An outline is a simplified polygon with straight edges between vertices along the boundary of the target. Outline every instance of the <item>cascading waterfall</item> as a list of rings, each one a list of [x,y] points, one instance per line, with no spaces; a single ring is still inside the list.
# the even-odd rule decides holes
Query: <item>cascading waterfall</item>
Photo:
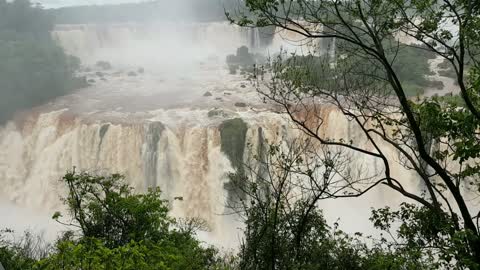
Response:
[[[147,127],[145,129],[145,140],[142,151],[143,155],[142,154],[145,165],[144,164],[145,180],[145,186],[150,187],[157,187],[157,165],[159,150],[159,142],[162,134],[165,128],[160,122],[153,122],[151,123],[146,123]],[[163,147],[168,149],[168,144]]]
[[[213,53],[220,54],[234,53],[237,48],[243,45],[249,47],[253,50],[263,47],[259,29],[247,29],[230,25],[222,22],[217,22],[213,23],[177,23],[173,24],[163,23],[155,23],[138,25],[133,23],[129,24],[107,25],[58,25],[51,35],[65,48],[68,53],[80,57],[83,61],[88,61],[96,58],[100,55],[110,57],[109,50],[125,49],[135,47],[139,49],[174,50],[176,46],[184,46],[190,44],[195,44],[195,50],[206,50]],[[181,37],[178,33],[182,33]]]
[[[109,58],[108,51],[135,47],[141,49],[169,50],[187,44],[195,44],[196,49],[225,55],[235,52],[238,47],[247,45],[252,51],[261,52],[265,49],[271,54],[276,53],[281,49],[299,53],[326,54],[333,55],[335,51],[335,44],[334,39],[322,39],[319,44],[313,40],[307,39],[299,34],[289,31],[264,28],[244,28],[232,25],[225,22],[215,22],[211,23],[163,23],[137,24],[132,23],[111,25],[58,25],[52,35],[70,54],[75,55],[86,61],[96,59],[100,56]],[[177,43],[171,43],[174,39]],[[181,37],[177,33],[182,33]]]
[[[225,119],[213,119],[208,117],[208,111],[198,111],[183,115],[188,118],[172,125],[171,119],[165,119],[165,115],[155,117],[142,123],[112,122],[98,120],[91,123],[79,117],[71,117],[67,111],[54,111],[30,117],[22,123],[11,123],[0,130],[0,179],[2,179],[2,196],[20,205],[24,205],[34,209],[39,207],[53,211],[61,207],[58,196],[64,192],[58,180],[65,172],[75,166],[79,169],[97,172],[119,172],[125,174],[131,185],[140,190],[157,186],[163,190],[165,195],[172,203],[172,214],[182,217],[199,217],[209,221],[211,232],[205,237],[213,242],[227,246],[234,241],[221,235],[226,232],[230,236],[235,236],[236,224],[233,217],[225,216],[228,195],[224,187],[228,180],[227,173],[232,171],[232,163],[220,148],[221,137],[219,127]],[[281,143],[298,137],[298,131],[288,129],[289,124],[284,117],[271,113],[252,114],[248,113],[238,115],[247,122],[247,128],[244,158],[246,162],[254,156],[264,155],[262,142]],[[337,111],[326,108],[321,112],[326,120],[322,135],[331,138],[346,138],[355,140],[360,144],[365,144],[360,133],[350,129],[350,123]],[[360,156],[354,159],[358,164],[357,168],[364,166],[366,170],[376,170],[374,162]],[[381,201],[388,193],[372,193],[368,200]],[[399,166],[393,169],[394,175],[406,175],[410,173]],[[391,155],[395,156],[396,152],[391,149]],[[173,199],[180,196],[181,201]]]
[[[209,222],[210,232],[201,233],[205,239],[226,247],[236,247],[239,237],[237,230],[241,225],[234,216],[227,216],[228,184],[228,173],[234,170],[234,163],[222,148],[222,122],[241,118],[247,126],[243,151],[243,162],[266,155],[266,142],[282,144],[299,137],[299,133],[283,115],[263,111],[265,105],[242,77],[229,75],[222,67],[210,70],[204,63],[202,73],[183,74],[184,68],[175,70],[175,79],[163,75],[163,71],[136,77],[117,75],[115,70],[102,82],[25,114],[23,118],[15,120],[0,128],[0,193],[2,197],[18,205],[33,209],[44,209],[49,215],[62,207],[59,198],[65,191],[59,181],[60,177],[73,168],[101,173],[116,172],[124,174],[132,186],[140,192],[150,187],[160,187],[166,199],[170,201],[173,215],[179,217],[199,217]],[[80,25],[58,26],[52,34],[66,50],[86,61],[115,60],[114,64],[135,66],[148,64],[162,50],[169,50],[157,61],[181,61],[184,53],[190,57],[197,57],[196,51],[191,54],[178,49],[179,43],[196,44],[195,49],[208,51],[199,61],[213,61],[210,53],[217,55],[232,53],[242,44],[256,48],[264,46],[260,32],[230,26],[225,23],[196,24],[177,25],[173,32],[170,25]],[[368,215],[372,205],[389,201],[394,204],[402,199],[395,200],[395,194],[381,189],[370,193],[352,207],[348,201],[322,202],[327,218],[335,221],[341,211],[347,231],[362,230],[358,220]],[[319,132],[325,138],[351,140],[364,148],[373,149],[359,130],[338,111],[328,106],[323,106],[320,111],[325,123]],[[358,169],[371,174],[381,173],[381,162],[352,152],[352,170]],[[194,96],[178,107],[168,108],[161,105],[172,96],[184,96]],[[276,33],[268,50],[281,46],[280,35],[291,40],[299,37],[290,33]],[[398,164],[392,167],[392,175],[415,180],[411,173]],[[399,154],[387,144],[381,146],[394,161]],[[233,106],[238,101],[245,102],[259,110]],[[140,100],[151,102],[145,107],[134,104]],[[213,92],[213,97],[201,97],[206,90]],[[223,112],[216,115],[211,115],[213,107]],[[334,45],[325,50],[334,55]],[[258,167],[259,174],[265,173],[266,168]],[[168,69],[172,69],[170,62],[165,62]],[[193,59],[187,58],[186,63],[191,64]],[[173,92],[163,92],[156,89],[165,89]],[[147,50],[144,59],[139,56]],[[169,34],[176,35],[172,42]],[[411,187],[417,188],[414,180]]]
[[[257,50],[262,47],[262,43],[260,35],[260,30],[257,28],[251,28],[250,30],[249,28],[250,34],[250,48],[253,50]]]
[[[63,110],[34,115],[20,123],[11,123],[0,129],[0,179],[2,179],[2,196],[15,203],[35,209],[39,208],[46,209],[52,212],[62,207],[59,197],[64,191],[58,180],[67,171],[75,167],[80,170],[104,173],[109,172],[117,172],[125,174],[131,185],[141,191],[149,187],[159,186],[172,204],[172,211],[178,217],[199,217],[208,221],[213,235],[208,235],[209,239],[214,242],[226,239],[222,244],[229,245],[231,241],[220,235],[226,230],[231,230],[229,235],[234,235],[236,225],[227,225],[231,217],[224,217],[227,195],[223,186],[228,180],[227,173],[232,170],[231,163],[221,151],[219,126],[223,119],[209,119],[206,111],[194,121],[176,126],[162,124],[158,119],[145,121],[145,123],[115,123],[99,120],[91,123],[70,115],[68,111]],[[273,134],[269,137],[273,141],[279,131],[273,126],[266,129]],[[252,140],[256,135],[249,130],[249,144],[256,144],[259,140]],[[271,121],[279,121],[278,125],[282,125],[282,119],[272,115],[267,118]],[[257,130],[259,125],[252,120],[250,130]],[[174,201],[174,197],[181,197],[183,201]]]

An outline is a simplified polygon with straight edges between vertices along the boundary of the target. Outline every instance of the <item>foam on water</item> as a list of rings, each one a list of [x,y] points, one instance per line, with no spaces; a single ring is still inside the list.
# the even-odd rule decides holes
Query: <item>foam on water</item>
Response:
[[[130,183],[139,192],[153,186],[161,187],[166,198],[171,201],[172,215],[179,217],[199,217],[207,220],[211,231],[201,233],[202,239],[226,247],[235,247],[241,235],[238,229],[242,226],[235,216],[223,215],[228,212],[226,205],[228,194],[224,187],[228,180],[227,173],[232,171],[232,164],[221,150],[220,124],[227,119],[243,118],[248,127],[244,159],[248,160],[255,155],[262,138],[271,143],[283,143],[301,136],[285,116],[270,112],[248,81],[242,75],[229,75],[224,63],[226,54],[234,53],[240,45],[254,46],[256,50],[274,51],[289,44],[284,37],[301,42],[295,34],[277,33],[270,46],[263,46],[258,37],[262,34],[221,23],[182,25],[155,24],[149,25],[90,25],[58,26],[53,35],[67,51],[80,57],[87,64],[102,60],[110,61],[114,68],[98,74],[99,70],[85,71],[81,74],[94,81],[91,86],[27,112],[21,117],[0,128],[0,195],[9,204],[2,204],[3,209],[17,209],[12,206],[50,214],[62,208],[59,197],[66,192],[58,180],[68,170],[74,168],[98,172],[117,172],[125,174]],[[384,204],[387,200],[394,204],[402,198],[391,192],[380,189],[357,201],[330,201],[322,202],[328,220],[332,222],[342,215],[346,231],[354,231],[368,227],[366,218],[371,206]],[[320,112],[326,121],[320,132],[324,137],[350,139],[360,146],[371,148],[359,130],[338,111],[328,106],[322,106]],[[381,172],[381,163],[353,153],[352,169],[362,169],[373,174]],[[416,178],[399,165],[393,168],[394,175],[408,180],[406,187],[417,188]],[[381,145],[392,159],[397,159],[398,153],[387,145]],[[25,222],[36,225],[36,219],[23,221],[20,217],[9,217],[15,224]],[[219,116],[209,117],[209,112],[214,109],[222,111]],[[129,72],[136,71],[141,66],[145,72],[129,76]],[[245,103],[246,107],[235,106],[240,102]],[[323,51],[334,54],[330,47]],[[206,91],[211,92],[211,96],[203,96]],[[183,200],[172,200],[181,196]]]

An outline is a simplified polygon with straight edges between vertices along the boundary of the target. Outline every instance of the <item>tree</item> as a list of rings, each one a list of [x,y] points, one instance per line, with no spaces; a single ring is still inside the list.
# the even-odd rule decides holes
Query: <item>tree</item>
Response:
[[[345,158],[353,152],[367,159],[380,161],[383,167],[379,175],[353,175],[347,166],[331,169],[339,173],[336,181],[324,181],[317,167],[313,171],[299,170],[310,182],[308,188],[323,192],[317,200],[328,198],[358,197],[378,186],[383,185],[399,193],[412,203],[397,212],[383,209],[373,215],[374,225],[382,229],[391,228],[393,219],[420,229],[416,234],[411,231],[397,231],[399,239],[405,241],[398,245],[415,243],[414,248],[424,255],[432,249],[438,254],[437,258],[446,265],[476,269],[480,268],[480,252],[479,209],[468,203],[468,194],[480,192],[478,158],[480,154],[478,133],[480,121],[478,65],[480,10],[480,4],[474,0],[409,1],[399,0],[379,1],[301,0],[295,1],[245,0],[245,9],[227,15],[231,21],[242,26],[257,27],[273,26],[291,31],[309,39],[336,39],[337,53],[324,61],[315,70],[299,63],[294,65],[280,56],[266,69],[270,71],[266,84],[258,77],[259,92],[273,102],[280,105],[298,127],[311,139],[331,149],[343,148]],[[407,80],[401,76],[402,71],[395,67],[399,53],[406,46],[399,42],[405,37],[414,41],[405,45],[443,59],[454,69],[462,106],[448,98],[408,98]],[[325,122],[319,111],[319,104],[333,106],[360,131],[363,137],[351,142],[346,138],[335,139],[323,137],[320,131]],[[403,175],[393,175],[392,168],[397,161],[385,153],[389,147],[397,150],[402,167],[415,173],[423,190],[407,190]],[[323,154],[314,153],[302,163]]]
[[[162,200],[160,190],[152,189],[144,194],[135,194],[132,188],[125,183],[123,176],[116,174],[102,176],[89,174],[85,172],[77,173],[73,171],[66,174],[62,179],[67,187],[68,192],[64,202],[69,214],[70,222],[63,221],[59,212],[54,214],[53,218],[72,229],[61,233],[53,246],[28,232],[19,240],[8,242],[6,237],[10,230],[0,231],[0,261],[7,269],[80,270],[132,270],[136,269],[149,270],[163,269],[168,270],[201,270],[205,269],[220,270],[233,269],[234,259],[223,258],[217,250],[198,241],[195,237],[196,231],[204,227],[204,221],[197,218],[176,220],[168,216],[168,203]]]
[[[418,250],[411,245],[406,248],[396,248],[384,238],[376,239],[369,236],[365,237],[360,233],[350,236],[338,229],[338,222],[332,228],[328,226],[321,211],[316,205],[318,199],[326,195],[327,190],[309,189],[305,188],[299,193],[299,187],[307,187],[305,181],[301,178],[303,158],[307,157],[306,152],[313,146],[308,142],[295,141],[287,146],[287,151],[281,151],[281,145],[269,145],[268,154],[254,162],[263,169],[259,170],[248,169],[248,177],[241,180],[244,194],[248,195],[248,200],[243,200],[243,205],[235,208],[245,219],[246,226],[244,239],[241,246],[239,256],[239,269],[246,269],[399,269],[438,269],[440,264],[435,263],[435,254],[426,252],[419,256]],[[327,154],[308,163],[308,168],[316,167],[324,169],[323,182],[335,183],[333,166],[343,166],[341,159],[336,159],[334,154]],[[374,220],[378,222],[378,226],[390,224],[389,220],[385,222],[379,217],[385,212],[374,212]],[[414,232],[418,227],[412,226],[409,232]]]
[[[309,205],[314,194],[301,194],[300,199],[295,194],[296,181],[292,177],[291,171],[282,168],[296,165],[302,155],[301,151],[289,152],[285,154],[279,151],[278,147],[270,146],[269,155],[265,156],[265,160],[258,159],[265,173],[256,174],[255,170],[247,170],[250,174],[248,178],[239,181],[245,182],[243,192],[248,195],[249,200],[235,210],[244,215],[246,226],[245,235],[240,252],[240,269],[361,269],[360,257],[359,252],[341,232],[331,234],[320,210]]]
[[[127,244],[133,241],[151,240],[156,242],[163,237],[168,231],[173,222],[168,216],[168,209],[167,202],[160,199],[160,189],[151,190],[145,194],[134,194],[133,189],[124,182],[124,177],[118,174],[114,174],[106,176],[98,176],[85,173],[69,172],[62,178],[68,189],[68,195],[64,200],[70,215],[74,220],[68,224],[80,228],[82,237],[102,239],[106,247],[113,248]],[[53,218],[63,224],[67,224],[59,220],[61,215],[58,211]]]
[[[38,7],[33,7],[29,1],[23,0],[18,0],[10,2],[0,1],[0,56],[1,60],[0,65],[0,124],[10,119],[17,110],[22,110],[47,101],[52,98],[65,94],[74,89],[87,86],[84,79],[75,77],[75,72],[79,66],[79,60],[71,56],[67,56],[53,39],[50,32],[53,28],[52,19],[47,12]]]
[[[75,231],[68,231],[57,241],[54,252],[34,265],[34,269],[96,269],[193,269],[213,269],[222,262],[216,250],[211,247],[203,247],[195,237],[195,232],[201,222],[197,219],[181,223],[168,216],[168,202],[161,199],[161,193],[159,189],[151,189],[144,194],[136,194],[130,186],[126,184],[122,175],[116,174],[103,176],[90,174],[85,172],[79,173],[74,171],[66,174],[62,179],[69,190],[64,201],[72,220],[68,222],[59,219],[63,216],[58,212],[52,217],[59,222],[76,229],[79,233]]]
[[[35,236],[30,232],[26,231],[20,239],[15,239],[13,236],[14,231],[9,229],[0,230],[0,265],[9,270],[16,270],[31,269],[37,260],[47,257],[51,247],[39,236]],[[13,240],[8,239],[13,237]]]

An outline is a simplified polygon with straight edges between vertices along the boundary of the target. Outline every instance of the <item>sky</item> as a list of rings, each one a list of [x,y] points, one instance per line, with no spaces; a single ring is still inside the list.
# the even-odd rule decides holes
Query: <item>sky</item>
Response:
[[[44,7],[49,8],[53,8],[66,6],[81,5],[91,5],[112,4],[126,3],[135,2],[144,2],[141,0],[32,0],[32,2],[37,2],[42,3]]]

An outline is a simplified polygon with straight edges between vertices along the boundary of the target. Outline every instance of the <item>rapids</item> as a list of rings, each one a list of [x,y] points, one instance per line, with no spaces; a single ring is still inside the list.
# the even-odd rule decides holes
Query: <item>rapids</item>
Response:
[[[52,34],[66,51],[81,58],[85,66],[81,73],[91,82],[91,86],[55,100],[48,104],[20,113],[11,122],[0,128],[0,197],[9,202],[2,205],[7,213],[19,207],[43,216],[41,220],[31,216],[31,220],[25,222],[25,215],[8,215],[10,225],[16,220],[24,226],[44,221],[47,231],[53,229],[52,224],[43,220],[62,207],[59,197],[65,192],[58,180],[68,170],[74,168],[96,172],[117,172],[125,174],[131,185],[141,192],[150,187],[160,186],[166,199],[170,200],[173,215],[177,217],[201,217],[209,223],[209,231],[200,233],[201,239],[228,248],[236,247],[241,236],[242,221],[234,215],[224,215],[230,212],[227,207],[228,193],[224,186],[228,183],[227,173],[234,171],[232,161],[222,152],[220,127],[226,120],[240,118],[247,124],[243,160],[249,160],[256,155],[262,140],[283,144],[299,136],[299,131],[291,128],[291,124],[284,115],[270,111],[244,76],[228,74],[224,58],[242,44],[251,47],[255,52],[274,53],[282,47],[293,49],[292,43],[303,41],[291,33],[277,33],[268,43],[260,30],[246,30],[223,23],[204,24],[166,25],[155,24],[149,25],[60,25]],[[403,198],[389,191],[379,189],[356,201],[340,200],[322,202],[328,221],[334,221],[342,215],[341,223],[348,232],[369,230],[367,217],[372,206],[383,205],[387,198],[394,204]],[[321,111],[327,121],[321,131],[326,137],[351,139],[368,148],[360,131],[337,111],[326,105]],[[378,174],[382,170],[380,162],[354,156],[352,168]],[[392,169],[394,176],[412,179],[410,188],[418,188],[414,177],[399,165]],[[102,70],[93,65],[99,60],[111,62],[112,70]],[[394,160],[398,155],[394,150],[384,145]],[[331,43],[322,52],[335,53]],[[307,51],[310,46],[300,46]],[[212,96],[204,95],[208,91]]]

